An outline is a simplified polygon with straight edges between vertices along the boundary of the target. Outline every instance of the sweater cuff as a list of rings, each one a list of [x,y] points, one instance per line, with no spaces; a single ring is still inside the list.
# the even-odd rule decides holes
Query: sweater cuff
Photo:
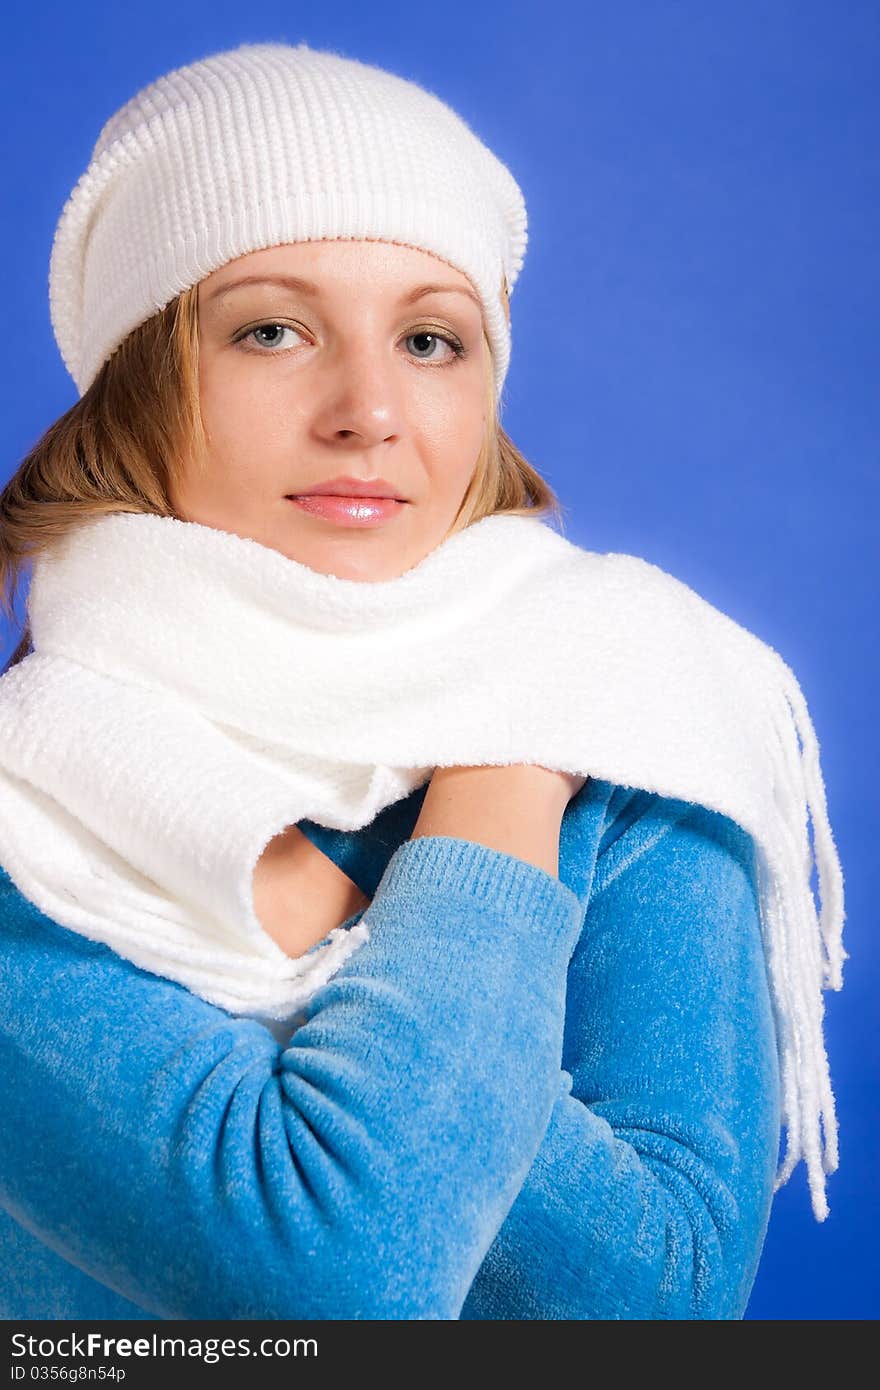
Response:
[[[577,895],[557,878],[538,866],[514,856],[473,841],[449,836],[420,836],[402,843],[392,856],[376,891],[376,897],[388,894],[417,900],[427,894],[439,895],[445,899],[474,901],[502,917],[514,916],[539,923],[542,939],[546,941],[550,934],[569,937],[569,948],[573,949],[582,925],[583,907]]]

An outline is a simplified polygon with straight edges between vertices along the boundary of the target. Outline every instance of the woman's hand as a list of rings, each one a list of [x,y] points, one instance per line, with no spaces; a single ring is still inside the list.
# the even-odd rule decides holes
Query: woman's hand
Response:
[[[587,778],[532,765],[520,764],[498,767],[486,766],[437,768],[433,774],[412,836],[447,835],[482,843],[535,864],[558,877],[558,843],[562,816],[569,801],[583,787]],[[371,901],[350,878],[294,824],[269,841],[253,872],[254,912],[266,932],[292,959],[300,956]]]
[[[437,768],[432,777],[412,836],[443,835],[467,839],[522,859],[558,877],[559,832],[567,804],[585,784],[587,777],[550,770],[538,765],[516,764],[503,766],[476,766]]]
[[[356,912],[367,907],[370,901],[345,873],[301,832],[297,825],[291,825],[269,842],[255,867],[253,878],[254,911],[263,928],[290,957],[298,958]]]

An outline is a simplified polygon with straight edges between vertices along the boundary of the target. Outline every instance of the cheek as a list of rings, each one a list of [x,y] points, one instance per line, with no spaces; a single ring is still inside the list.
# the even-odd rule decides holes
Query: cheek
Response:
[[[244,369],[226,356],[199,359],[199,405],[207,442],[208,471],[188,478],[189,503],[200,507],[209,524],[224,524],[229,506],[242,507],[261,496],[277,468],[277,458],[290,445],[278,414],[267,399],[264,388]]]
[[[284,392],[281,374],[255,369],[240,357],[227,352],[200,362],[199,373],[200,408],[205,429],[217,455],[234,448],[237,459],[244,459],[252,448],[264,458],[270,455],[275,447],[288,447],[295,410],[291,409],[290,392]]]
[[[478,379],[464,383],[451,383],[448,392],[434,393],[422,402],[422,407],[416,416],[420,421],[419,427],[423,437],[429,440],[437,453],[441,453],[447,458],[461,458],[464,466],[480,448],[486,426],[484,393],[482,381]]]
[[[247,403],[240,390],[236,372],[229,369],[227,357],[213,354],[203,354],[199,363],[199,394],[201,411],[204,423],[213,437],[220,437],[230,432],[230,424],[234,421],[240,407]]]

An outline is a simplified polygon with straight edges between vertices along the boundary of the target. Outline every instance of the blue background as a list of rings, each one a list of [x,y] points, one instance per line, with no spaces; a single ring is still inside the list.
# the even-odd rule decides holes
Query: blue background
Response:
[[[880,9],[874,0],[554,3],[304,3],[152,2],[148,5],[24,4],[6,8],[0,69],[0,125],[5,139],[2,238],[3,307],[0,483],[77,395],[54,344],[48,313],[48,260],[55,223],[105,120],[135,91],[168,69],[244,41],[303,41],[398,71],[449,101],[514,172],[529,210],[530,248],[512,299],[513,355],[505,389],[504,426],[566,505],[566,535],[592,550],[633,552],[665,568],[781,652],[802,683],[820,743],[829,810],[846,883],[844,991],[826,994],[826,1034],[841,1131],[841,1166],[827,1181],[831,1216],[821,1225],[813,1219],[803,1163],[777,1196],[748,1318],[865,1319],[878,1315],[878,953],[870,892],[877,828],[871,768],[878,769],[876,731],[868,713],[878,707],[876,634],[878,496],[878,246]],[[0,660],[9,657],[19,634],[0,628]]]

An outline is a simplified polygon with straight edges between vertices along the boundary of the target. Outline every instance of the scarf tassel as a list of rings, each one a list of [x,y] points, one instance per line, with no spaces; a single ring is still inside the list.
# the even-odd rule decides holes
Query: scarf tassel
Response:
[[[819,762],[819,746],[803,694],[791,669],[780,659],[781,679],[771,703],[771,723],[775,736],[772,757],[779,832],[772,853],[758,855],[765,948],[771,977],[779,1045],[782,1121],[786,1129],[786,1148],[774,1180],[774,1192],[787,1182],[801,1157],[805,1160],[814,1215],[821,1222],[829,1216],[824,1177],[838,1168],[838,1126],[822,1027],[825,1009],[821,991],[842,989],[842,965],[848,955],[843,946],[843,876],[827,814],[825,790]],[[820,908],[818,916],[810,883],[815,856]],[[809,821],[813,826],[813,848],[809,836]]]

